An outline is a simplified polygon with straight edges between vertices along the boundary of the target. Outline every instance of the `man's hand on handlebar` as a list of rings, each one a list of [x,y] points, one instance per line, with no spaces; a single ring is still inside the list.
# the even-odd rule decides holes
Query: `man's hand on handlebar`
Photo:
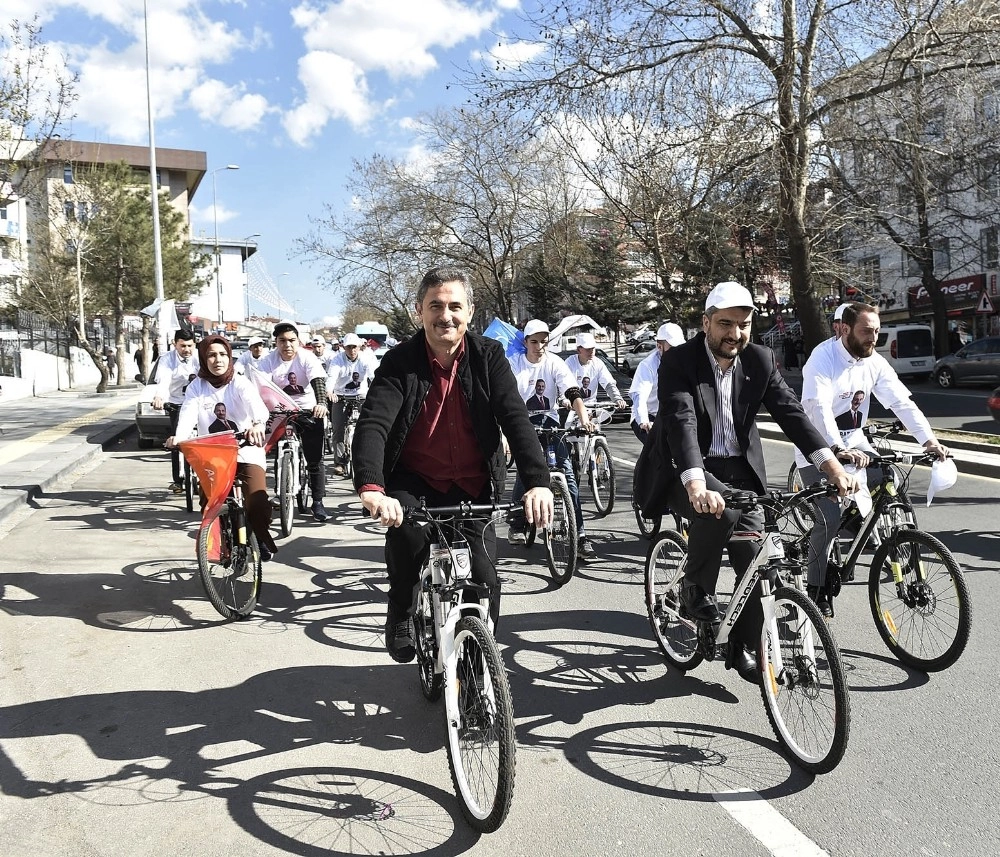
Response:
[[[858,491],[860,487],[860,482],[857,475],[847,473],[837,459],[830,459],[822,464],[821,468],[830,484],[836,486],[838,496],[843,497]]]
[[[865,468],[871,463],[872,459],[864,450],[858,449],[842,449],[837,454],[838,460],[843,463],[848,463],[860,468]]]
[[[950,456],[950,450],[939,442],[937,439],[932,439],[927,441],[923,444],[923,448],[929,453],[933,453],[939,460],[943,460]]]
[[[537,487],[531,489],[524,494],[523,500],[526,520],[529,524],[533,524],[539,529],[547,528],[551,523],[553,518],[554,497],[551,489],[547,487]]]
[[[398,500],[378,491],[364,491],[360,495],[361,502],[373,519],[378,519],[383,526],[399,527],[403,522],[404,514],[402,506]]]
[[[723,496],[718,492],[709,490],[704,480],[692,480],[685,485],[691,506],[696,514],[713,514],[717,518],[721,518],[726,506]]]

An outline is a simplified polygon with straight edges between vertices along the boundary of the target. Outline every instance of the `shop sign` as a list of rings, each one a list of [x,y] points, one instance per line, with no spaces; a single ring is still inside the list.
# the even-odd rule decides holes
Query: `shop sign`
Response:
[[[944,295],[947,311],[966,309],[974,309],[978,304],[980,294],[985,292],[986,284],[985,274],[978,274],[965,277],[942,281],[939,287]],[[930,311],[931,305],[930,295],[924,286],[910,286],[908,293],[910,309],[916,311],[923,310]]]

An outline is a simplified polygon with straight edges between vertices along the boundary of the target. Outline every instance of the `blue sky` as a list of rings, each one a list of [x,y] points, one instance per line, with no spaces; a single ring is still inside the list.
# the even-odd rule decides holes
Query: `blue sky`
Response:
[[[309,217],[322,216],[326,203],[340,209],[347,202],[344,185],[354,159],[365,159],[376,153],[403,158],[413,144],[408,119],[465,97],[455,86],[447,90],[456,70],[499,51],[525,51],[512,35],[521,26],[519,0],[148,0],[151,75],[157,147],[205,150],[209,170],[236,163],[241,169],[216,173],[219,238],[239,241],[258,231],[258,257],[302,320],[317,320],[340,312],[339,297],[317,286],[320,270],[293,256],[295,240],[310,231]],[[61,54],[78,77],[76,115],[64,135],[86,141],[148,145],[142,0],[5,0],[3,18],[27,20],[38,14],[44,41]],[[214,235],[211,175],[206,175],[191,206],[194,235]]]

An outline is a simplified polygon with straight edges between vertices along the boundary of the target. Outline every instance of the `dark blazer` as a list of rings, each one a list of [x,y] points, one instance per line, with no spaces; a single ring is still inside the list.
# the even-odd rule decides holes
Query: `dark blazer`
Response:
[[[659,411],[647,445],[657,445],[659,450],[649,450],[660,469],[658,482],[669,482],[688,469],[702,466],[710,448],[717,406],[717,392],[714,370],[705,346],[705,334],[701,333],[682,345],[669,349],[661,359],[658,376]],[[789,439],[807,455],[828,445],[805,414],[798,399],[780,375],[773,352],[767,347],[751,343],[742,351],[733,380],[734,421],[738,443],[757,478],[758,490],[763,493],[767,485],[764,456],[755,418],[763,404]]]
[[[549,486],[549,474],[546,460],[502,347],[497,341],[469,332],[465,336],[466,355],[459,366],[458,377],[469,406],[473,429],[491,477],[494,498],[498,500],[502,494],[506,468],[501,442],[501,430],[506,437],[526,489]],[[398,462],[408,435],[433,382],[425,335],[422,330],[408,340],[388,350],[376,371],[360,414],[352,446],[355,488],[359,489],[366,484],[385,485]]]

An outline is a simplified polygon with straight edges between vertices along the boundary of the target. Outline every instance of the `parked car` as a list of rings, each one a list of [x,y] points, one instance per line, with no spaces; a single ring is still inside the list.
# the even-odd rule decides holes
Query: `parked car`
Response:
[[[963,384],[1000,384],[1000,337],[988,337],[973,341],[956,352],[937,361],[933,367],[932,378],[941,388],[949,388]]]
[[[650,353],[656,349],[656,344],[655,339],[647,339],[639,343],[626,352],[621,359],[621,370],[633,375],[637,367]]]
[[[157,409],[149,402],[138,402],[136,405],[135,422],[138,434],[138,446],[142,449],[149,449],[163,445],[164,441],[171,435],[170,417],[163,408]]]
[[[601,359],[611,374],[620,392],[627,402],[629,401],[628,392],[632,380],[616,368],[612,357],[602,349],[595,349],[595,357]],[[599,406],[614,406],[603,387],[598,392],[597,401]],[[565,360],[576,354],[576,349],[557,352],[557,356]],[[614,415],[613,421],[621,421],[631,419],[627,410]]]
[[[932,331],[929,326],[917,324],[889,324],[882,327],[876,345],[876,351],[884,357],[900,377],[916,377],[923,381],[930,377],[934,364],[934,352]]]
[[[987,407],[994,419],[1000,422],[1000,386],[999,388],[994,389],[987,401]]]

